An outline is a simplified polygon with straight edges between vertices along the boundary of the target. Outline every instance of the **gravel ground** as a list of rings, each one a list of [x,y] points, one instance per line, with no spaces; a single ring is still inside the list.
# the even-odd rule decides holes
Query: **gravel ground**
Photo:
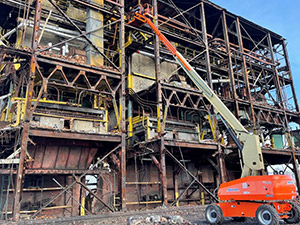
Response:
[[[119,212],[113,213],[109,213],[101,215],[97,215],[80,217],[62,218],[43,220],[39,220],[21,221],[17,223],[9,222],[0,221],[0,224],[15,225],[43,224],[60,225],[114,225],[118,224],[119,225],[127,225],[127,219],[131,217],[147,217],[155,215],[166,216],[173,216],[177,215],[182,217],[186,222],[181,225],[209,225],[205,221],[205,216],[204,214],[206,206],[183,206],[181,207],[167,207],[169,208],[160,207],[152,210],[138,211]],[[255,220],[251,219],[247,219],[247,221],[242,223],[240,222],[234,222],[229,219],[224,222],[224,224],[237,225],[251,225],[256,224]],[[284,224],[283,222],[280,224]]]

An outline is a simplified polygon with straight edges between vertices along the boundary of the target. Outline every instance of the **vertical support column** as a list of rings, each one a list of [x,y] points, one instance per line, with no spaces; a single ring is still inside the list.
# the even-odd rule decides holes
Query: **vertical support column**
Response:
[[[73,214],[74,207],[77,203],[71,198],[68,197],[70,196],[65,193],[64,194],[64,201],[65,205],[70,205],[73,207],[69,210],[64,210],[64,214],[65,212],[67,215],[68,216],[72,216]],[[71,174],[70,176],[66,176],[65,181],[65,186],[67,186],[71,184],[72,184],[73,180],[73,178]],[[73,189],[73,187],[69,189],[71,191],[69,191],[72,195],[74,194]],[[66,216],[65,214],[63,215]]]
[[[26,99],[25,119],[23,127],[21,142],[20,160],[19,162],[16,180],[16,185],[15,190],[13,210],[13,218],[16,222],[20,217],[20,208],[22,192],[23,187],[24,171],[24,165],[27,148],[29,135],[30,123],[32,116],[31,103],[32,103],[34,83],[36,67],[37,64],[36,59],[35,51],[38,46],[39,35],[40,23],[42,4],[42,0],[37,0],[36,3],[35,15],[33,31],[32,44],[32,53],[30,65],[29,80]]]
[[[212,77],[211,67],[210,58],[209,48],[208,43],[208,39],[206,21],[205,10],[204,6],[204,2],[201,2],[200,7],[201,26],[202,32],[202,38],[205,45],[205,58],[206,64],[207,78],[207,82],[210,88],[213,90]],[[214,107],[212,107],[211,112],[212,113],[214,113],[214,115],[211,119],[213,120],[213,124],[215,124],[215,132],[219,131],[218,130],[217,124],[217,120],[216,113],[215,114],[214,111]],[[216,142],[216,139],[215,140]]]
[[[247,69],[246,59],[244,53],[243,41],[242,36],[240,24],[239,18],[237,16],[236,21],[236,27],[238,39],[239,47],[240,53],[241,51],[242,63],[242,69],[244,77],[244,80],[246,85],[248,100],[250,104],[251,116],[253,122],[254,128],[256,125],[256,120],[254,111],[253,104],[251,96],[251,92],[250,87],[248,74]]]
[[[272,62],[274,65],[275,66],[272,66],[275,78],[274,76],[274,78],[275,86],[277,90],[277,95],[281,104],[280,104],[282,107],[284,111],[285,117],[285,124],[288,137],[289,141],[291,145],[292,150],[293,168],[297,185],[298,191],[300,187],[300,182],[299,169],[298,171],[299,166],[296,157],[294,144],[293,142],[291,133],[289,127],[289,122],[286,114],[286,110],[285,106],[283,102],[283,97],[280,85],[280,82],[278,73],[277,69],[275,65],[275,58],[273,48],[271,37],[270,33],[268,33],[268,43],[270,51]],[[284,50],[285,52],[283,53],[286,53],[286,50]],[[290,67],[289,70],[290,72]]]
[[[295,147],[294,145],[292,133],[290,131],[288,127],[288,137],[291,144],[292,151],[292,155],[293,161],[292,160],[293,165],[293,169],[295,171],[293,171],[294,173],[297,186],[297,189],[300,190],[300,179],[299,168],[299,164],[298,164],[295,152]]]
[[[128,136],[131,137],[133,136],[133,104],[131,99],[129,99],[128,104]],[[128,89],[132,89],[133,87],[132,67],[132,56],[130,56],[128,62],[128,70],[127,85]]]
[[[273,65],[272,66],[272,67],[274,75],[274,81],[276,89],[277,99],[279,100],[279,104],[283,109],[286,108],[284,103],[283,100],[283,96],[282,94],[280,82],[278,72],[275,63],[275,58],[274,54],[272,41],[270,33],[267,34],[268,45]]]
[[[81,202],[80,198],[81,196],[81,185],[77,183],[72,186],[72,194],[74,198],[74,199],[79,200],[77,201]],[[79,212],[80,212],[79,208],[80,209],[79,205],[72,199],[72,216],[76,216],[80,215]],[[72,181],[73,183],[73,180]]]
[[[297,97],[294,85],[292,74],[292,72],[288,56],[287,48],[285,40],[282,40],[282,44],[283,48],[284,56],[287,68],[288,68],[289,74],[289,78],[291,82],[291,87],[293,95],[295,107],[297,112],[299,112],[300,111],[299,109],[298,100],[297,102]]]
[[[157,122],[158,126],[157,131],[160,138],[160,147],[159,145],[160,153],[160,165],[161,181],[162,191],[163,205],[167,205],[167,187],[166,170],[165,153],[164,138],[163,133],[164,135],[164,124],[162,123],[163,119],[163,112],[162,95],[161,78],[160,57],[159,39],[157,35],[155,35],[155,41],[154,45],[155,55],[155,68],[156,72],[157,90]],[[154,16],[154,24],[157,28],[158,26],[158,15],[157,0],[153,0]]]
[[[121,174],[120,180],[121,180],[120,184],[121,194],[121,206],[123,210],[126,209],[126,119],[125,115],[126,101],[125,95],[126,96],[125,72],[125,22],[124,18],[125,14],[124,10],[124,0],[120,0],[121,8],[120,6],[121,19],[119,33],[120,31],[119,37],[119,41],[121,74],[121,92],[120,96],[121,100],[120,110],[121,114],[120,116],[121,120],[120,122],[121,128],[121,148],[120,152],[121,166]]]
[[[207,77],[208,84],[211,89],[213,89],[212,80],[211,66],[210,62],[210,58],[208,42],[207,35],[206,21],[205,14],[204,3],[202,2],[201,1],[200,8],[201,23],[202,29],[202,38],[204,42],[205,46],[205,59],[206,63]]]
[[[221,183],[225,183],[227,180],[226,166],[225,163],[224,155],[222,147],[219,143],[218,145],[218,162],[220,174],[220,181]]]
[[[236,89],[235,82],[234,73],[233,69],[232,56],[230,48],[230,43],[228,34],[228,30],[226,18],[226,13],[224,9],[222,12],[222,22],[224,38],[226,49],[228,56],[228,71],[231,84],[231,88],[232,96],[234,100],[235,112],[236,117],[239,118],[240,114],[239,113],[239,105],[238,105]]]
[[[178,177],[180,169],[176,170],[175,171],[175,166],[173,166],[173,177],[174,193],[174,200],[178,198],[179,196],[178,180]],[[179,201],[177,201],[176,204],[176,206],[179,206]]]
[[[86,20],[86,32],[92,31],[102,26],[103,26],[103,14],[102,14],[98,11],[89,8],[87,9]],[[94,49],[91,45],[88,45],[86,50],[87,54],[87,63],[91,65],[99,66],[103,66],[104,62],[104,60],[102,56],[96,51]],[[96,46],[103,52],[104,43],[103,39],[104,31],[105,30],[101,29],[99,31],[91,33],[87,35],[94,44]],[[100,6],[103,5],[103,0],[88,0],[88,2],[93,3]]]

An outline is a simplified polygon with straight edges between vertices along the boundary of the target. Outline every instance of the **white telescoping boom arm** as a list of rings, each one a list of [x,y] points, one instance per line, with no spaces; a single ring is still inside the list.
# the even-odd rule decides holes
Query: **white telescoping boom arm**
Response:
[[[253,175],[258,175],[264,168],[263,158],[261,149],[260,145],[259,136],[255,134],[250,134],[240,122],[225,105],[220,99],[200,76],[180,53],[176,49],[162,33],[158,29],[153,23],[146,15],[148,13],[142,14],[139,12],[134,13],[134,20],[138,20],[149,25],[153,30],[162,42],[167,48],[173,56],[177,62],[197,87],[201,91],[208,101],[212,104],[214,108],[223,118],[231,127],[238,138],[242,145],[241,155],[243,160],[242,171],[242,177]]]

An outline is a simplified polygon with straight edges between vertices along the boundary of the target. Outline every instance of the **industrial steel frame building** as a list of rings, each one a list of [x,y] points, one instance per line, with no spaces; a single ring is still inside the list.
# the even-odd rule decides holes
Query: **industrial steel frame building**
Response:
[[[0,187],[0,219],[57,217],[95,214],[100,212],[149,208],[164,205],[206,204],[217,200],[214,192],[221,183],[238,178],[241,172],[239,152],[213,108],[180,68],[152,30],[146,26],[137,27],[129,23],[132,9],[138,5],[152,8],[154,23],[183,55],[248,130],[260,136],[266,169],[263,174],[292,172],[299,191],[300,185],[298,168],[299,150],[299,132],[290,130],[292,124],[300,124],[298,104],[285,39],[281,36],[246,19],[235,15],[207,0],[190,1],[168,0],[137,1],[133,0],[0,0]]]

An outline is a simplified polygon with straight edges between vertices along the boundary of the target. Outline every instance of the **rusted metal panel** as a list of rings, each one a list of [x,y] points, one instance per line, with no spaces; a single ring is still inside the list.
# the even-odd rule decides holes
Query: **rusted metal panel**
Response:
[[[97,148],[91,148],[79,146],[73,146],[47,145],[39,145],[31,147],[29,152],[35,161],[29,163],[28,166],[29,169],[87,169],[94,158],[98,150]]]
[[[57,158],[55,166],[56,169],[62,169],[66,168],[67,162],[70,152],[70,147],[66,146],[61,146],[59,149]]]
[[[58,151],[56,150],[58,150],[57,146],[46,146],[46,148],[44,154],[42,165],[42,168],[54,168],[57,156]]]
[[[44,152],[46,147],[45,145],[41,145],[38,150],[35,150],[39,147],[37,146],[29,146],[29,150],[28,148],[29,153],[34,159],[35,160],[31,163],[29,163],[28,167],[31,168],[42,168],[42,164],[44,155]]]
[[[87,161],[89,158],[91,151],[91,149],[89,148],[83,148],[82,147],[81,152],[80,158],[78,164],[78,168],[86,168],[88,165]],[[92,159],[94,156],[92,153],[91,155]]]
[[[97,151],[97,149],[95,148],[91,148],[89,154],[87,162],[87,166],[89,166],[89,165],[92,161],[93,160],[95,155],[96,155]]]
[[[81,148],[79,147],[72,147],[71,149],[70,147],[70,152],[66,167],[69,168],[70,168],[74,169],[78,167],[81,151]]]

